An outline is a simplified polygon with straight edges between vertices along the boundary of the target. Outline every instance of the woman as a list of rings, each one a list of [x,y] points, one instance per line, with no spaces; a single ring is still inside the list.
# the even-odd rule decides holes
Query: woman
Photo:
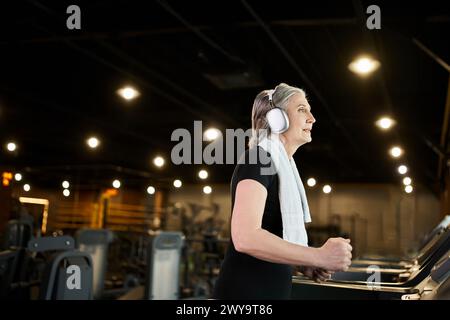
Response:
[[[247,151],[236,167],[231,182],[232,207],[231,228],[231,240],[214,289],[213,298],[218,299],[289,299],[292,284],[293,266],[298,266],[305,275],[317,281],[324,281],[335,271],[347,270],[351,262],[351,247],[348,239],[331,238],[320,248],[307,247],[307,238],[304,222],[310,222],[309,210],[304,189],[292,156],[300,146],[311,141],[311,131],[315,120],[303,90],[281,83],[274,90],[262,91],[255,99],[252,112],[252,137]],[[273,118],[271,113],[278,113],[277,117]]]

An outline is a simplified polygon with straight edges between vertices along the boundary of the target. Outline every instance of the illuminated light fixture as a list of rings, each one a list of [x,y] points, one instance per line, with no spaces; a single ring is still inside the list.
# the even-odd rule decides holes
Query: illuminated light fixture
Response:
[[[68,189],[64,189],[63,191],[63,195],[66,197],[70,196],[70,191]]]
[[[159,168],[163,166],[165,162],[164,158],[160,156],[158,156],[153,159],[153,161],[154,165],[158,167]]]
[[[208,176],[208,172],[205,170],[200,170],[198,173],[199,178],[202,179],[206,179]]]
[[[16,173],[14,176],[14,179],[17,181],[21,181],[22,179],[22,175],[20,173]]]
[[[406,193],[411,193],[413,191],[413,187],[410,185],[406,185],[404,189]]]
[[[12,152],[16,150],[17,149],[17,145],[13,142],[8,142],[6,145],[7,150],[10,152]]]
[[[130,101],[138,97],[140,94],[136,89],[130,86],[126,86],[128,87],[124,87],[118,90],[117,92],[120,96],[126,100]]]
[[[204,140],[207,141],[212,141],[218,138],[221,134],[221,133],[218,129],[214,128],[208,128],[204,133]]]
[[[182,182],[180,180],[176,179],[173,183],[174,187],[179,188],[182,186]]]
[[[120,181],[116,179],[116,181],[115,179],[112,183],[112,186],[117,189],[119,189],[121,185],[121,182]]]
[[[316,180],[313,178],[309,178],[307,181],[307,185],[310,187],[314,187],[316,184]]]
[[[86,142],[87,142],[88,146],[93,149],[97,148],[99,146],[100,142],[98,138],[94,137],[89,137],[91,138],[88,138]]]
[[[396,122],[392,119],[388,117],[383,117],[376,121],[376,124],[380,129],[385,130],[389,130],[395,123]]]
[[[70,186],[69,182],[68,181],[64,181],[62,182],[62,186],[64,189],[68,189]]]
[[[395,158],[399,158],[403,153],[403,151],[400,147],[396,146],[395,146],[391,148],[389,152],[391,156]]]
[[[348,65],[349,69],[353,72],[361,76],[366,76],[370,74],[376,70],[380,67],[380,62],[368,56],[362,56],[357,58]]]
[[[406,186],[411,184],[412,183],[412,179],[410,177],[407,177],[403,178],[403,184]]]
[[[324,189],[322,189],[325,194],[329,194],[332,190],[331,186],[329,185],[324,185],[323,188]]]
[[[3,172],[2,175],[2,182],[3,186],[7,187],[8,186],[10,185],[10,181],[12,180],[13,176],[11,172]]]
[[[44,206],[42,218],[42,225],[41,230],[44,235],[46,232],[47,223],[48,217],[49,204],[49,200],[45,199],[37,198],[19,197],[19,201],[22,203],[26,203],[42,205]]]
[[[113,197],[118,195],[118,190],[114,188],[109,188],[105,190],[102,195],[103,195],[103,196],[108,198]]]
[[[203,193],[208,194],[210,194],[212,192],[212,188],[209,186],[204,186],[203,189]]]
[[[26,192],[30,191],[31,188],[29,184],[25,184],[23,187],[24,191]]]
[[[149,186],[147,189],[147,193],[151,195],[155,193],[156,189],[152,186]]]
[[[408,170],[407,166],[403,165],[400,165],[397,170],[398,170],[398,171],[401,175],[405,174]]]

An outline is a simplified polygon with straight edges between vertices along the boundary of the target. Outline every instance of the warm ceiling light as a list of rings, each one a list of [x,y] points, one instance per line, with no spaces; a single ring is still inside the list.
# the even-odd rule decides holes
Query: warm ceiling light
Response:
[[[199,178],[202,179],[206,179],[208,176],[208,172],[205,170],[200,170],[198,174]]]
[[[119,187],[120,189],[121,183],[120,181],[116,179],[117,180],[114,180],[112,184],[114,188],[118,189]]]
[[[25,184],[23,187],[24,191],[28,192],[28,190],[29,192],[31,188],[29,184]]]
[[[11,152],[15,151],[17,147],[17,145],[13,142],[8,142],[6,146],[7,150]]]
[[[380,65],[380,62],[367,56],[363,56],[356,59],[349,64],[349,69],[353,72],[362,76],[366,76],[378,69]]]
[[[379,128],[383,130],[387,130],[391,128],[395,123],[396,122],[392,119],[388,117],[383,117],[376,121],[376,124]]]
[[[400,165],[398,168],[398,172],[403,175],[404,174],[408,171],[408,170],[407,166],[403,165]]]
[[[310,187],[314,187],[316,184],[316,180],[313,178],[309,178],[307,181],[307,185]]]
[[[20,173],[16,173],[14,176],[14,179],[17,181],[21,181],[22,179],[22,175]]]
[[[406,185],[404,189],[406,193],[411,193],[413,191],[413,187],[410,185]]]
[[[208,128],[204,133],[204,140],[207,141],[212,141],[216,139],[220,136],[220,131],[218,129],[214,128]]]
[[[151,195],[155,193],[156,189],[152,186],[149,186],[147,189],[147,193]]]
[[[410,177],[407,177],[403,178],[403,184],[406,186],[411,184],[412,183],[412,179]]]
[[[64,181],[62,182],[62,186],[64,189],[68,189],[70,185],[68,181]]]
[[[125,87],[124,87],[118,90],[118,94],[123,98],[126,100],[130,100],[134,99],[139,96],[139,92],[134,88],[129,86]]]
[[[203,193],[208,194],[210,194],[212,192],[212,188],[209,186],[204,186],[203,189]]]
[[[155,166],[159,167],[159,168],[163,166],[165,162],[164,158],[160,156],[158,156],[154,158],[153,162]]]
[[[180,180],[176,179],[173,183],[174,187],[179,188],[182,186],[182,182]]]
[[[98,139],[99,138],[93,137],[89,137],[91,138],[88,138],[86,142],[87,142],[88,146],[93,149],[97,148],[99,146],[100,142]]]
[[[403,151],[400,147],[396,146],[395,146],[391,148],[389,152],[392,157],[396,158],[400,157],[403,153]]]
[[[68,189],[64,189],[63,191],[63,195],[66,197],[70,196],[70,191]]]
[[[332,189],[330,185],[327,185],[323,186],[323,191],[325,194],[329,194],[330,193]]]

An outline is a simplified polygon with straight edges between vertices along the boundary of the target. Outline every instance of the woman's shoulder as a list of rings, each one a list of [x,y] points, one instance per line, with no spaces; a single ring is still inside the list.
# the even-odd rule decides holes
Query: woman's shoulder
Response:
[[[270,157],[270,154],[260,147],[256,147],[246,150],[242,155],[234,171],[232,181],[232,185],[237,185],[238,182],[242,180],[249,179],[257,181],[267,188],[269,188],[276,174],[273,164]]]

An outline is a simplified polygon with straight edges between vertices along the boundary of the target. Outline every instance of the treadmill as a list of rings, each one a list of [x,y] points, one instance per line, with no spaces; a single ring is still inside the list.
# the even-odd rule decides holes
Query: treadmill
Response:
[[[450,215],[446,215],[446,217],[429,233],[425,237],[422,241],[417,252],[416,256],[410,256],[403,259],[395,259],[383,257],[377,257],[365,256],[360,259],[356,259],[352,261],[352,267],[366,267],[372,265],[377,265],[377,266],[396,269],[396,268],[401,269],[410,268],[411,266],[421,262],[420,260],[426,256],[429,249],[438,239],[441,234],[450,226]]]
[[[427,235],[426,240],[423,244],[416,257],[410,257],[410,260],[399,260],[395,262],[391,260],[387,261],[383,260],[364,260],[358,259],[353,261],[349,269],[345,272],[336,272],[331,278],[335,280],[354,281],[363,281],[369,276],[366,274],[376,268],[381,282],[397,282],[397,283],[406,281],[417,267],[421,265],[436,251],[437,247],[443,243],[442,238],[446,236],[446,232],[449,228],[450,216],[449,214],[437,227],[435,227],[431,233]]]
[[[427,254],[420,255],[420,259],[421,263],[414,264],[407,272],[408,274],[397,282],[384,281],[382,272],[379,273],[381,277],[379,282],[370,281],[370,273],[367,273],[367,268],[362,272],[348,272],[348,279],[338,279],[334,278],[321,284],[315,282],[302,276],[293,276],[291,299],[366,299],[370,300],[375,299],[400,299],[404,296],[419,294],[424,291],[424,287],[429,281],[429,277],[434,267],[437,267],[447,254],[450,249],[450,227],[443,231],[432,244],[427,246],[430,250],[426,250]]]
[[[450,249],[434,267],[420,295],[410,296],[406,297],[409,299],[432,300],[440,299],[446,300],[450,300]]]

